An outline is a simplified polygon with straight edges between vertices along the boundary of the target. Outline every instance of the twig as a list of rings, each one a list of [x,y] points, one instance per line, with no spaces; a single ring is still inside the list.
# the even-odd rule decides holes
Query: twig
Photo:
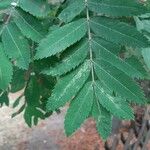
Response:
[[[129,148],[131,139],[132,139],[134,132],[132,128],[131,128],[129,132],[129,135],[126,142],[125,143],[124,150],[127,150]]]
[[[137,141],[134,146],[133,150],[137,150],[137,148],[139,144],[143,134],[145,128],[147,123],[147,120],[145,119],[147,115],[148,111],[147,112],[147,107],[144,115],[144,120],[142,124],[142,127],[138,136]]]

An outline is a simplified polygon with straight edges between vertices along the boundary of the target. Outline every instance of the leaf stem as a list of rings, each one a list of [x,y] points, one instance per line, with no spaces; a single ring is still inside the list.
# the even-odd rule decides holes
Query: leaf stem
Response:
[[[88,27],[88,36],[89,44],[90,58],[91,66],[92,80],[93,84],[95,81],[94,73],[93,60],[93,55],[91,43],[92,38],[91,34],[90,23],[90,18],[88,6],[88,0],[85,0],[86,10],[87,25]]]

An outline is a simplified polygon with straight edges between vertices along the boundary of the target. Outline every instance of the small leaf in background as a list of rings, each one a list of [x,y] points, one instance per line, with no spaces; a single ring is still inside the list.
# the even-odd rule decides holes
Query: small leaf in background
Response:
[[[25,109],[25,104],[23,104],[19,109],[19,110],[11,115],[12,118],[16,117],[18,115],[24,111]],[[18,98],[18,100],[19,100],[19,99]]]
[[[26,106],[24,114],[24,117],[25,121],[28,125],[30,128],[32,125],[36,125],[38,122],[38,120],[39,118],[44,119],[44,113],[42,109],[42,106],[40,102],[40,89],[38,81],[36,77],[35,76],[31,76],[31,77],[27,86],[25,90],[25,96]]]
[[[0,91],[0,107],[2,107],[4,105],[9,106],[9,101],[8,94],[9,93],[5,92]]]
[[[11,92],[13,93],[18,92],[18,91],[23,89],[25,86],[25,71],[20,69],[16,67],[14,67],[14,71],[11,83]]]
[[[146,48],[142,50],[142,54],[145,62],[148,68],[150,69],[150,48]]]
[[[2,44],[0,42],[0,89],[5,90],[7,90],[5,89],[9,86],[9,82],[10,83],[12,78],[13,72],[12,64],[11,63],[5,55],[4,53]]]
[[[30,127],[34,126],[32,125],[37,125],[38,121],[38,119],[44,119],[45,118],[43,112],[39,110],[35,107],[33,106],[34,107],[30,106],[28,106],[25,108],[24,117],[25,121],[28,125]]]
[[[40,88],[38,84],[37,79],[35,76],[31,76],[30,80],[29,81],[25,90],[25,97],[27,104],[27,105],[34,106],[38,106],[40,102],[39,103],[40,97],[40,90],[39,92]]]

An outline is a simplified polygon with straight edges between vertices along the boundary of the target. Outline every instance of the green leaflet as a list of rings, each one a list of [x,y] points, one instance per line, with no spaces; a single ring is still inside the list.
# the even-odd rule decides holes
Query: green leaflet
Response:
[[[81,90],[79,94],[75,97],[70,106],[67,112],[65,119],[65,131],[68,136],[72,134],[73,134],[74,131],[78,129],[85,120],[88,117],[92,107],[93,101],[93,89],[92,82],[89,82],[88,84],[87,82]]]
[[[20,109],[16,111],[18,112],[14,112],[11,116],[13,118],[20,114],[21,113],[25,110],[25,104],[24,104],[19,108]]]
[[[28,106],[29,105],[34,106],[38,106],[40,103],[39,99],[40,101],[40,86],[39,88],[37,80],[35,76],[32,76],[30,79],[30,80],[25,90],[25,98]]]
[[[141,16],[141,20],[137,17],[135,17],[136,25],[138,30],[142,32],[142,30],[149,41],[150,39],[150,34],[149,36],[150,30],[150,24],[149,15],[147,20],[146,18],[145,20],[144,16]],[[149,70],[150,68],[150,48],[149,47],[147,48],[143,48],[142,51],[142,55],[146,64]]]
[[[5,55],[3,49],[2,44],[0,44],[0,89],[5,90],[6,90],[6,89],[11,81],[13,73],[13,70],[11,62],[9,62],[9,61]]]
[[[20,95],[14,102],[12,107],[15,108],[19,105],[21,100],[22,100],[23,95]]]
[[[90,73],[90,63],[91,62],[87,61],[77,69],[71,73],[59,79],[54,89],[50,98],[48,99],[47,108],[49,111],[58,109],[60,107],[65,105],[66,103],[67,102],[71,100],[75,97],[77,93],[82,87],[88,78]]]
[[[148,68],[150,69],[150,48],[145,48],[142,50],[142,54],[144,58],[144,60]]]
[[[104,49],[105,51],[109,51],[114,55],[119,56],[119,54],[121,50],[121,46],[117,44],[111,42],[99,37],[93,36],[92,41],[91,39],[91,44],[93,52],[97,54],[95,54],[96,56],[94,57],[98,57],[97,58],[101,56],[102,57],[100,54],[101,49]],[[105,58],[105,55],[104,56]]]
[[[74,1],[67,6],[67,8],[66,8],[60,13],[58,17],[59,17],[59,19],[65,22],[70,22],[72,20],[78,15],[85,9],[85,4],[84,0],[76,0]]]
[[[116,92],[123,97],[128,99],[128,101],[133,102],[140,104],[141,104],[145,103],[146,99],[145,101],[144,95],[142,91],[138,85],[128,76],[121,71],[117,69],[117,68],[113,66],[109,63],[101,59],[94,61],[96,74],[97,74],[98,78],[104,82],[108,87]]]
[[[28,38],[32,39],[33,41],[38,42],[45,36],[46,32],[45,32],[41,23],[38,19],[32,16],[31,15],[20,10],[16,10],[15,12],[15,16],[14,20],[19,29],[21,30],[22,34]]]
[[[11,84],[11,92],[13,93],[18,92],[18,91],[23,89],[25,86],[25,71],[22,70],[17,68],[16,66],[14,69],[14,71],[13,76]]]
[[[13,0],[0,0],[0,9],[5,9],[9,7],[12,1]]]
[[[150,20],[141,20],[137,17],[135,17],[135,22],[136,20],[137,29],[140,31],[144,31],[142,30],[149,32],[150,34]]]
[[[117,68],[122,71],[126,74],[132,77],[134,77],[144,79],[147,75],[146,71],[144,69],[141,64],[137,59],[132,57],[132,58],[127,61],[125,61],[120,58],[119,59],[119,55],[117,56],[114,52],[114,51],[118,51],[117,49],[121,48],[114,45],[116,44],[114,44],[99,38],[93,38],[92,43],[92,48],[95,53],[96,53],[96,57],[99,58],[105,59],[107,61]]]
[[[30,79],[30,80],[25,90],[25,98],[27,105],[25,109],[24,116],[24,118],[29,127],[30,127],[34,124],[35,125],[37,125],[38,121],[38,118],[44,119],[44,113],[40,110],[42,110],[40,102],[40,89],[39,84],[36,77],[34,76],[33,75]]]
[[[100,135],[104,140],[107,139],[111,132],[112,128],[112,117],[110,113],[111,112],[109,112],[99,104],[98,97],[95,97],[92,110],[92,115],[96,121],[96,126],[97,130]]]
[[[0,107],[1,107],[5,104],[7,106],[9,106],[9,101],[8,94],[9,93],[5,92],[1,95],[1,91],[2,92],[0,89]]]
[[[143,64],[134,56],[130,56],[132,57],[127,58],[125,61],[129,64],[136,70],[132,77],[138,78],[142,78],[143,79],[148,77],[148,74],[145,69]],[[138,74],[139,71],[139,76]],[[140,75],[141,73],[141,77]]]
[[[43,112],[42,112],[35,107],[29,106],[27,106],[24,113],[24,117],[25,121],[28,125],[30,127],[32,127],[32,125],[37,125],[38,121],[38,119],[44,119],[44,115]]]
[[[99,36],[106,39],[106,40],[111,41],[115,43],[127,46],[135,47],[146,47],[148,46],[148,42],[146,38],[134,28],[134,27],[127,24],[119,21],[117,20],[110,19],[102,17],[94,17],[96,18],[92,18],[90,21],[91,28],[94,33]]]
[[[67,50],[72,52],[68,54],[68,55],[63,58],[61,62],[56,64],[52,69],[52,67],[50,68],[44,69],[42,72],[43,74],[50,75],[54,76],[59,75],[59,76],[64,74],[70,71],[83,62],[87,56],[88,52],[88,45],[87,41],[81,41],[80,43],[72,48],[73,47],[71,47]]]
[[[30,60],[30,48],[28,42],[23,36],[20,31],[14,23],[11,23],[7,25],[6,26],[2,34],[2,40],[4,47],[5,52],[8,56],[10,58],[14,61],[15,61],[15,65],[19,67],[20,68],[24,69],[28,69]]]
[[[56,54],[64,50],[68,47],[70,46],[81,39],[86,33],[87,29],[86,21],[85,19],[81,19],[77,21],[75,21],[73,22],[63,26],[60,29],[56,30],[55,30],[44,39],[40,42],[38,49],[37,47],[37,52],[35,56],[35,59],[40,59],[48,57]]]
[[[132,109],[130,107],[126,101],[126,100],[120,97],[115,97],[111,95],[113,94],[109,93],[105,93],[107,92],[102,88],[100,83],[98,82],[96,82],[95,87],[95,92],[96,96],[99,101],[101,105],[109,111],[115,116],[122,119],[133,119],[134,117]]]
[[[51,10],[49,5],[48,4],[45,0],[19,0],[19,5],[23,10],[28,12],[33,15],[37,17],[43,17],[47,16],[50,12],[50,10]]]
[[[136,0],[88,0],[88,8],[92,11],[97,13],[104,14],[110,16],[133,16],[143,14],[147,12],[146,7],[144,7],[141,3]]]

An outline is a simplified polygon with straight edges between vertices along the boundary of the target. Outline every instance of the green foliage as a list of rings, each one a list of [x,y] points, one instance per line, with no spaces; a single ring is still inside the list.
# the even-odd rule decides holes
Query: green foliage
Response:
[[[0,0],[0,9],[4,9],[10,6],[11,2],[11,0]]]
[[[83,62],[87,56],[88,53],[87,48],[88,50],[88,45],[87,41],[82,41],[80,42],[79,43],[79,44],[73,47],[70,47],[68,51],[69,51],[67,55],[66,53],[65,55],[60,62],[58,62],[55,66],[50,68],[46,68],[46,69],[42,71],[43,74],[50,75],[54,76],[59,75],[59,76],[64,74],[75,68]]]
[[[19,6],[24,10],[27,12],[28,12],[33,15],[39,17],[46,17],[49,13],[51,9],[50,10],[50,5],[45,1],[47,0],[19,0]]]
[[[63,21],[65,22],[69,22],[73,20],[74,18],[75,17],[81,13],[85,8],[84,0],[77,0],[72,2],[59,14],[58,18]]]
[[[41,23],[38,19],[20,10],[16,10],[15,13],[15,18],[14,20],[19,29],[21,30],[22,34],[28,38],[32,39],[33,41],[38,42],[45,36],[46,32],[45,32]]]
[[[133,16],[142,14],[146,12],[146,8],[141,5],[141,4],[136,1],[138,0],[119,0],[121,1],[117,0],[101,0],[101,2],[98,0],[88,0],[88,6],[90,10],[96,13],[100,13],[110,16],[116,16],[114,17],[120,16],[118,17],[123,16]]]
[[[4,92],[0,91],[1,92],[0,97],[0,107],[1,107],[5,104],[7,107],[9,104],[8,92]]]
[[[12,68],[12,64],[11,63],[8,59],[4,53],[3,47],[1,43],[0,46],[0,89],[5,90],[6,90],[11,80],[13,72]]]
[[[50,116],[54,111],[58,111],[68,103],[70,104],[65,118],[65,130],[67,135],[72,135],[82,124],[89,116],[95,118],[97,130],[103,139],[107,139],[111,132],[112,120],[114,116],[124,120],[134,119],[134,114],[130,104],[146,104],[147,100],[144,95],[141,89],[134,79],[149,79],[150,60],[149,45],[150,25],[148,12],[149,8],[146,3],[141,3],[136,0],[75,0],[67,0],[63,3],[57,5],[50,3],[46,0],[14,0],[13,2],[9,0],[0,0],[0,7],[1,11],[0,18],[0,73],[0,105],[9,104],[8,93],[13,92],[22,91],[21,95],[17,98],[13,104],[13,108],[18,108],[18,110],[12,114],[12,118],[23,112],[25,121],[29,127],[37,124],[39,119],[44,119]],[[137,29],[135,26],[136,21]]]
[[[145,15],[138,17],[140,18],[136,17],[135,16],[136,26],[137,24],[137,29],[145,35],[150,42],[150,23],[149,14],[147,14]],[[150,56],[149,58],[150,54],[150,47],[145,47],[147,48],[143,48],[142,53],[143,58],[144,56],[144,60],[149,70],[150,70]]]
[[[13,77],[11,83],[11,92],[13,93],[18,92],[18,91],[23,89],[25,86],[25,71],[17,68],[17,67],[14,68]]]
[[[114,97],[110,91],[108,93],[108,91],[106,92],[103,88],[102,86],[101,88],[101,83],[97,83],[99,82],[95,83],[95,93],[98,99],[100,104],[105,108],[108,110],[115,116],[122,119],[133,119],[134,117],[133,112],[124,98],[124,101],[122,98],[118,97]]]
[[[90,82],[88,83],[86,83],[79,93],[74,99],[70,105],[70,106],[67,112],[65,121],[65,125],[66,133],[67,135],[71,135],[75,130],[79,128],[86,118],[88,117],[93,104],[93,90],[92,83]]]
[[[108,18],[100,17],[92,18],[90,22],[91,28],[96,35],[102,38],[108,39],[106,40],[119,44],[133,47],[147,47],[148,43],[146,39],[133,27],[132,26],[122,22]]]
[[[36,59],[40,59],[48,57],[56,54],[64,50],[68,47],[81,39],[85,34],[87,30],[86,25],[86,20],[84,19],[80,19],[80,20],[73,22],[64,26],[57,30],[55,30],[44,39],[43,39],[39,45],[38,49],[37,47],[37,52],[35,56]]]
[[[96,121],[96,125],[98,133],[100,134],[103,139],[107,139],[110,134],[112,129],[111,130],[112,124],[112,116],[109,111],[108,111],[103,107],[101,105],[98,100],[98,97],[96,96],[93,103],[92,114],[92,115]]]
[[[14,23],[9,23],[11,24],[6,25],[3,31],[2,36],[2,40],[4,47],[5,52],[8,57],[11,58],[12,61],[16,61],[13,63],[15,63],[17,67],[24,69],[28,69],[30,60],[30,48],[28,42],[23,36],[20,31]]]
[[[75,97],[78,92],[82,87],[86,81],[89,76],[90,72],[90,67],[89,62],[86,62],[76,70],[69,74],[61,78],[60,78],[55,87],[50,98],[49,99],[47,105],[47,109],[49,110],[53,110],[57,109],[61,106],[64,106],[67,101],[69,101]]]

